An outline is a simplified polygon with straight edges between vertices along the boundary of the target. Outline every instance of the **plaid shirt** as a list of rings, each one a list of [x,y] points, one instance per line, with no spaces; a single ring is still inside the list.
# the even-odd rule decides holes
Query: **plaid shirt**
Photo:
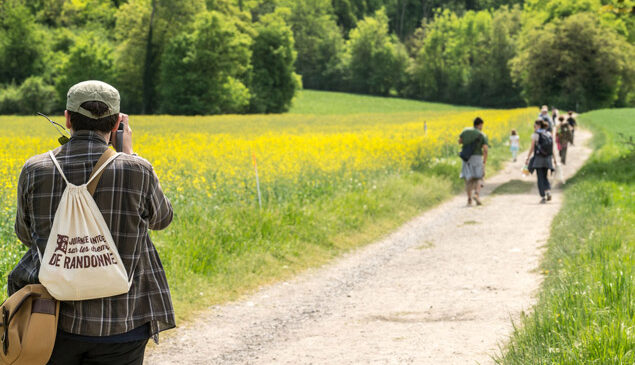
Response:
[[[88,336],[107,336],[125,333],[150,322],[151,334],[157,341],[158,332],[175,327],[175,318],[166,276],[157,252],[148,234],[148,229],[160,230],[168,226],[173,216],[171,204],[162,192],[158,179],[149,162],[137,156],[123,154],[108,165],[100,180],[93,197],[108,226],[128,275],[135,275],[129,292],[121,295],[93,300],[61,302],[58,328],[69,333]],[[48,240],[54,217],[66,184],[47,153],[33,157],[25,163],[19,178],[17,212],[15,227],[17,237],[30,248],[9,276],[9,295],[25,285],[38,282],[39,262],[35,244],[43,255]],[[68,143],[53,151],[70,183],[80,185],[87,181],[94,165],[108,147],[104,138],[92,131],[76,131]]]

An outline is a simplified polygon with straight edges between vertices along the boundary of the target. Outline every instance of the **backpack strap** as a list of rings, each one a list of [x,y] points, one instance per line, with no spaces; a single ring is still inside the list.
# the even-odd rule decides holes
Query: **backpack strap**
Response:
[[[106,166],[121,154],[116,152],[112,149],[108,148],[101,156],[94,167],[92,171],[89,179],[87,183],[87,189],[91,195],[94,195],[97,186]]]
[[[69,184],[69,182],[63,172],[61,167],[60,167],[59,163],[55,157],[53,153],[53,151],[49,151],[50,158],[51,158],[54,164],[61,175],[66,183]]]

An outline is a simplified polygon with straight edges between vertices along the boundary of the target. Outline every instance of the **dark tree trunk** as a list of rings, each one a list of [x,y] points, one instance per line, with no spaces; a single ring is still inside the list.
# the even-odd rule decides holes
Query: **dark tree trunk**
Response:
[[[400,17],[399,31],[399,35],[400,39],[404,39],[404,22],[407,0],[400,0],[403,2],[402,9]]]
[[[428,0],[422,0],[422,14],[424,19],[428,19],[431,17],[430,1]]]
[[[156,0],[152,0],[152,9],[149,24],[148,36],[146,46],[146,54],[144,66],[143,85],[143,108],[142,112],[145,114],[150,114],[154,111],[152,110],[154,89],[154,76],[153,63],[154,59],[153,54],[154,51],[152,42],[153,30],[153,20],[156,8]]]

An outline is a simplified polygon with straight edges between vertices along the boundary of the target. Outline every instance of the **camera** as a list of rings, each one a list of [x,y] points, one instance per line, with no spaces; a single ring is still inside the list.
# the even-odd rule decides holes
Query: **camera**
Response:
[[[114,147],[117,152],[122,152],[123,150],[123,141],[124,127],[124,123],[120,122],[117,130],[111,134],[111,143]]]

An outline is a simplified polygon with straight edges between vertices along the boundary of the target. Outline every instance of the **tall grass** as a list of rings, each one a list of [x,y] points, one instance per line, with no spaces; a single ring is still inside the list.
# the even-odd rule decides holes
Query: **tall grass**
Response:
[[[589,161],[568,184],[563,208],[554,221],[543,268],[546,275],[539,297],[538,303],[531,314],[523,316],[503,354],[496,359],[500,364],[635,364],[635,293],[634,289],[635,257],[635,146],[627,143],[624,136],[635,136],[635,109],[595,111],[581,116],[581,124],[594,130],[596,151]]]

